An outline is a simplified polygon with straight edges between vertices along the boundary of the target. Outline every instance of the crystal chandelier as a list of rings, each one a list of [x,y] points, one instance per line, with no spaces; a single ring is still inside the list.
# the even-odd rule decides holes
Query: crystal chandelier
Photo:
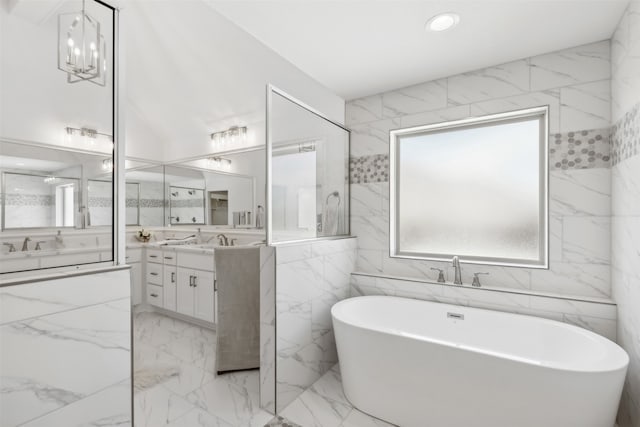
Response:
[[[58,68],[67,73],[67,83],[75,83],[81,81],[88,81],[102,86],[106,85],[107,64],[106,57],[107,52],[104,38],[100,31],[100,22],[86,12],[85,5],[85,0],[82,0],[82,11],[70,13],[63,13],[58,16]]]

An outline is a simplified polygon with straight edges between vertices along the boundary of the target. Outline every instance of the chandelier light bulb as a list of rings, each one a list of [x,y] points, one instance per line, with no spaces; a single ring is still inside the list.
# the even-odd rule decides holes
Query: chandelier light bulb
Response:
[[[69,47],[73,47],[74,45],[74,40],[72,38],[68,38],[67,43]]]

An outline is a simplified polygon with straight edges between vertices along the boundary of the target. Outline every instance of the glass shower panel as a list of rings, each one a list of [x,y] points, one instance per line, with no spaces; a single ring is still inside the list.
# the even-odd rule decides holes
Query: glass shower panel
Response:
[[[271,155],[271,197],[270,204],[271,242],[294,241],[349,234],[348,214],[349,210],[349,190],[348,171],[349,149],[349,132],[311,109],[278,91],[273,90],[270,103],[269,120]]]

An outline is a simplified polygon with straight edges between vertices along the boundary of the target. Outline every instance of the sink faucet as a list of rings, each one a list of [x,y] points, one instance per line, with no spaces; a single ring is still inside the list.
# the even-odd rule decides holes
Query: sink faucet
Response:
[[[461,272],[461,268],[459,258],[458,256],[454,256],[452,260],[452,265],[455,269],[454,282],[455,285],[462,285]]]
[[[8,246],[9,246],[9,252],[16,252],[16,249],[14,244],[12,243],[4,242],[3,245]]]
[[[220,246],[229,246],[229,242],[227,236],[226,236],[223,234],[219,234],[215,237],[219,239],[219,242]]]
[[[31,241],[30,237],[26,237],[24,240],[23,245],[21,250],[24,252],[24,251],[28,251],[28,242]]]

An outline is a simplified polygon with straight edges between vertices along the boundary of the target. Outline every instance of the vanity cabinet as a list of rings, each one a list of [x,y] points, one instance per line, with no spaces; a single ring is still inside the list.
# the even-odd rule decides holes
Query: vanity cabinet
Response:
[[[215,277],[213,271],[209,271],[197,270],[178,266],[177,271],[177,312],[189,316],[214,323],[214,302],[215,298],[214,291],[214,283]]]
[[[131,276],[131,297],[133,305],[139,305],[142,301],[143,290],[142,261],[142,249],[126,249],[125,262],[131,266],[130,274]]]
[[[164,290],[163,299],[163,307],[168,310],[177,311],[177,302],[176,298],[177,288],[177,269],[175,265],[168,264],[170,265],[165,264],[163,267],[163,286]]]
[[[157,307],[164,307],[163,270],[163,251],[158,249],[146,249],[146,302]]]

